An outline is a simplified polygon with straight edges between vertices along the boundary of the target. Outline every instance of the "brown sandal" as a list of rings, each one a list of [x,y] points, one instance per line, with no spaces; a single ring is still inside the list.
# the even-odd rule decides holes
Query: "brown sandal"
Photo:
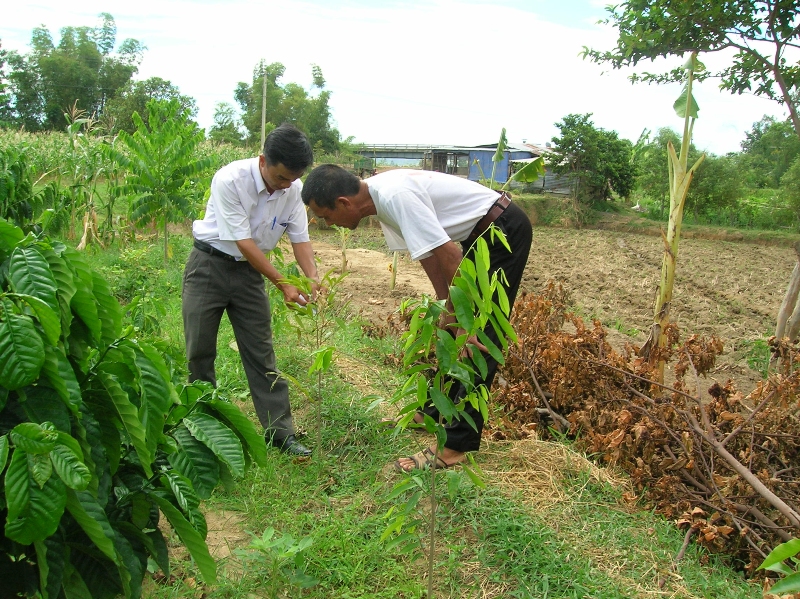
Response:
[[[401,466],[399,459],[394,462],[394,468],[399,471],[404,472],[410,472],[415,469],[425,469],[429,468],[440,469],[445,469],[450,468],[456,464],[447,464],[441,457],[437,457],[429,448],[425,448],[424,450],[413,455],[406,457],[414,463],[414,467],[407,470]]]

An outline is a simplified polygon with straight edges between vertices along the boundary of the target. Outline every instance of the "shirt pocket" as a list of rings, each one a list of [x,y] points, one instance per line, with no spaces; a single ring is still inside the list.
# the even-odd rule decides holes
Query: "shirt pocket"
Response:
[[[287,223],[280,223],[276,217],[265,221],[259,225],[254,233],[254,240],[259,248],[263,250],[272,250],[277,244],[287,227]]]

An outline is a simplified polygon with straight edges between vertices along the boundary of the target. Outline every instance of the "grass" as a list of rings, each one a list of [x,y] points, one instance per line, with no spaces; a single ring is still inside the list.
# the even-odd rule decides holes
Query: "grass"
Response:
[[[488,487],[479,490],[460,471],[448,472],[448,491],[441,496],[437,544],[436,597],[581,597],[604,598],[655,596],[688,597],[761,597],[760,585],[745,581],[721,561],[694,546],[680,563],[673,565],[684,535],[669,523],[623,499],[627,486],[624,478],[592,464],[565,445],[528,440],[510,443],[487,443],[477,458]],[[303,571],[319,583],[305,590],[290,586],[291,567],[281,574],[284,596],[316,598],[417,598],[425,596],[425,564],[418,548],[425,536],[405,546],[381,541],[390,507],[402,505],[403,498],[388,499],[393,486],[404,478],[389,466],[395,458],[421,449],[430,439],[407,433],[395,436],[380,425],[381,408],[368,413],[371,395],[389,396],[400,380],[396,368],[386,365],[386,356],[398,351],[398,339],[368,337],[347,312],[328,343],[336,347],[333,367],[323,381],[321,462],[298,462],[271,450],[266,468],[253,469],[229,488],[219,488],[204,506],[210,522],[221,522],[221,513],[237,517],[211,534],[224,548],[226,540],[236,550],[269,528],[298,540],[309,536],[312,544],[304,550]],[[122,250],[92,251],[89,257],[125,302],[145,287],[163,302],[165,311],[156,334],[173,359],[178,379],[185,375],[180,307],[180,278],[190,246],[188,237],[172,235],[175,254],[165,271],[159,243],[138,242]],[[236,552],[223,552],[218,585],[207,589],[179,544],[174,542],[172,578],[145,583],[146,598],[265,598],[268,572],[265,561],[245,564]],[[229,345],[233,338],[229,323],[223,319],[218,345],[217,371],[220,390],[255,418],[238,354]],[[313,348],[286,325],[280,302],[273,302],[278,367],[306,382]],[[293,411],[299,429],[314,430],[314,409],[297,393],[292,394]],[[360,238],[354,235],[349,247],[359,247]]]

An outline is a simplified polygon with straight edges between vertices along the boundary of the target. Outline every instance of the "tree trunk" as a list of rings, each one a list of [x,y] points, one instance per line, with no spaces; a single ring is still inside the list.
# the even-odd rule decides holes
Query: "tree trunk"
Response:
[[[800,301],[797,300],[800,295],[800,242],[795,242],[794,248],[797,255],[798,261],[793,270],[786,293],[778,313],[775,335],[777,339],[788,337],[790,341],[794,341],[797,335],[800,324]]]

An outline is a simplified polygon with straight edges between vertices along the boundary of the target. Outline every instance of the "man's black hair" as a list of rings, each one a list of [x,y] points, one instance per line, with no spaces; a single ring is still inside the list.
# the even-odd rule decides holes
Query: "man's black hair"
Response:
[[[310,144],[305,134],[296,127],[288,123],[284,123],[269,133],[265,140],[263,151],[267,164],[271,166],[282,164],[291,172],[302,172],[313,163],[313,152]]]
[[[361,181],[356,175],[339,166],[332,164],[324,164],[313,169],[304,182],[301,196],[303,201],[307,206],[312,199],[318,207],[334,210],[337,197],[351,197],[359,194]]]

